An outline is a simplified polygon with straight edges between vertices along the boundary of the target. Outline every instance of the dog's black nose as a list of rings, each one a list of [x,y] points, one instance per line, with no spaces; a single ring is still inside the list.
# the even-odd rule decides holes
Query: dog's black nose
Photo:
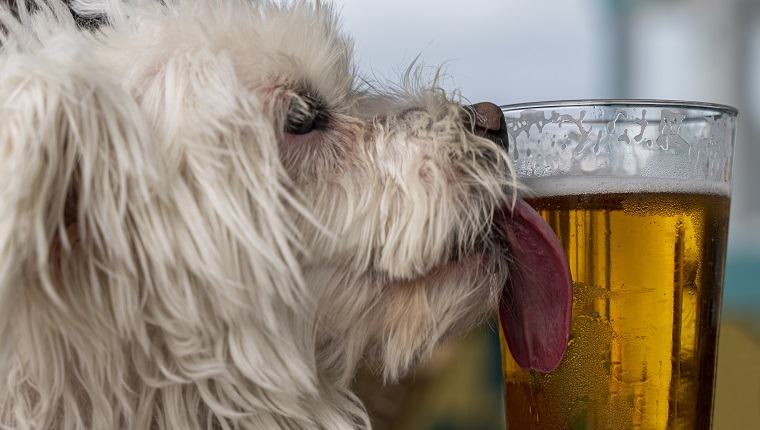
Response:
[[[468,106],[463,107],[468,113],[467,122],[472,125],[476,134],[489,139],[496,143],[506,151],[508,148],[508,141],[505,118],[500,108],[495,104],[488,102],[483,102]]]

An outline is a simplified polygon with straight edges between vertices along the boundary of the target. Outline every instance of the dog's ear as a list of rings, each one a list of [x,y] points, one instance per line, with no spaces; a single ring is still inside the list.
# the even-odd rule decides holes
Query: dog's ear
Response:
[[[0,20],[6,29],[0,59],[0,199],[0,338],[4,353],[12,346],[11,326],[26,301],[34,297],[35,303],[72,319],[72,296],[78,292],[61,288],[63,273],[76,242],[86,241],[89,254],[101,256],[89,262],[93,274],[103,271],[95,268],[107,260],[110,267],[119,262],[135,269],[131,259],[126,222],[128,200],[147,200],[148,190],[146,184],[158,175],[151,171],[151,136],[147,122],[143,121],[136,104],[91,58],[87,39],[77,31],[72,17],[63,4],[36,2],[36,12],[20,11],[18,19],[7,9],[0,10]],[[51,317],[49,324],[61,323]]]
[[[294,215],[305,212],[281,163],[272,109],[265,98],[243,78],[261,74],[256,68],[256,58],[236,58],[230,50],[215,50],[189,44],[131,68],[127,83],[158,135],[166,168],[180,172],[168,198],[182,214],[175,224],[145,233],[158,246],[164,238],[177,248],[172,255],[160,254],[157,246],[145,247],[151,261],[167,265],[150,276],[159,297],[167,303],[154,307],[152,318],[162,328],[167,326],[166,365],[175,367],[180,377],[200,386],[206,403],[219,420],[230,410],[259,411],[261,416],[273,413],[264,409],[257,399],[268,398],[283,415],[306,417],[317,412],[315,404],[324,403],[322,414],[329,414],[337,400],[329,407],[319,391],[324,382],[317,379],[312,301],[301,275],[298,253],[304,253]],[[195,413],[182,398],[164,399],[173,410]],[[258,417],[257,427],[267,428],[276,426]],[[186,339],[192,339],[193,350],[187,349]],[[252,398],[235,394],[252,392]],[[218,354],[226,356],[223,367]],[[211,382],[208,369],[214,369]]]
[[[199,49],[195,51],[178,50],[147,69],[150,73],[135,73],[135,96],[142,110],[157,129],[166,164],[181,169],[182,185],[169,197],[188,217],[184,221],[199,243],[192,245],[205,247],[204,256],[188,251],[181,254],[188,265],[198,265],[201,279],[213,283],[202,293],[217,295],[218,314],[240,312],[239,324],[249,323],[281,332],[265,334],[272,349],[284,347],[304,333],[283,333],[292,321],[302,319],[291,312],[306,312],[308,290],[304,287],[297,255],[304,251],[292,214],[304,211],[281,163],[272,113],[256,92],[239,79],[239,66],[229,53]],[[303,345],[292,345],[302,355]],[[192,213],[200,219],[190,219]]]

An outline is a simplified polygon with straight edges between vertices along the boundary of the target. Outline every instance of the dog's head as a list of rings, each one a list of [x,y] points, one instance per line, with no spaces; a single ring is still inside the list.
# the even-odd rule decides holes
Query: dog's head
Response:
[[[425,82],[423,70],[410,68],[396,87],[357,78],[352,63],[351,41],[341,35],[330,7],[301,4],[277,13],[278,21],[265,29],[281,37],[265,36],[276,55],[263,76],[270,77],[258,87],[271,113],[281,161],[302,207],[292,213],[304,248],[298,258],[317,322],[318,361],[324,372],[338,372],[332,376],[347,383],[358,359],[369,356],[379,362],[390,380],[397,377],[444,339],[472,327],[493,311],[501,298],[507,335],[519,364],[546,371],[556,366],[564,351],[569,317],[569,272],[556,239],[541,218],[517,197],[519,189],[508,155],[506,126],[499,108],[487,102],[465,107],[457,95],[449,95],[437,86],[437,75]]]
[[[53,424],[61,407],[66,425],[78,423],[74,405],[92,412],[83,419],[104,425],[116,419],[134,424],[163,422],[177,429],[232,422],[265,427],[290,422],[306,428],[338,428],[364,419],[347,388],[357,363],[364,358],[380,361],[387,377],[396,378],[443,339],[478,324],[502,302],[506,333],[519,363],[542,370],[555,366],[565,347],[569,314],[569,274],[557,241],[541,218],[517,198],[518,188],[507,153],[505,124],[498,108],[490,103],[466,106],[412,69],[394,89],[356,77],[350,39],[343,36],[330,6],[299,1],[284,6],[258,1],[70,1],[73,17],[64,3],[41,1],[17,22],[4,14],[5,40],[0,88],[14,106],[0,130],[10,143],[4,168],[20,172],[22,180],[1,190],[16,209],[4,211],[2,295],[24,301],[11,383],[14,396],[36,401],[6,401],[2,413]],[[46,358],[39,339],[44,339],[55,353]],[[33,247],[24,242],[24,232],[37,235]]]

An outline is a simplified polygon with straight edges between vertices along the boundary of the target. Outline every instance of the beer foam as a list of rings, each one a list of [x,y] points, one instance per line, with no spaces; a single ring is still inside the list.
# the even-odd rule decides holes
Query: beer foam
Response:
[[[526,178],[521,180],[528,188],[526,195],[533,197],[545,197],[567,195],[602,194],[637,193],[677,193],[730,196],[730,185],[722,181],[708,181],[637,177],[585,176],[554,176],[539,178]]]

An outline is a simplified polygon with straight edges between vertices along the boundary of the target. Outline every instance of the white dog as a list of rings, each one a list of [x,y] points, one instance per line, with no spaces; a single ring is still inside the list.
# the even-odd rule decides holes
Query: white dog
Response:
[[[421,86],[410,71],[405,84],[388,93],[355,77],[350,40],[341,35],[330,6],[300,2],[284,5],[248,0],[71,0],[30,0],[0,10],[0,177],[0,326],[3,378],[0,394],[0,421],[6,429],[354,429],[372,426],[363,405],[348,388],[358,364],[366,359],[380,361],[386,380],[397,379],[445,338],[471,328],[502,303],[513,351],[523,365],[544,369],[555,366],[567,337],[569,284],[548,227],[515,196],[517,188],[505,148],[506,130],[498,107],[482,103],[466,109],[434,86]]]

